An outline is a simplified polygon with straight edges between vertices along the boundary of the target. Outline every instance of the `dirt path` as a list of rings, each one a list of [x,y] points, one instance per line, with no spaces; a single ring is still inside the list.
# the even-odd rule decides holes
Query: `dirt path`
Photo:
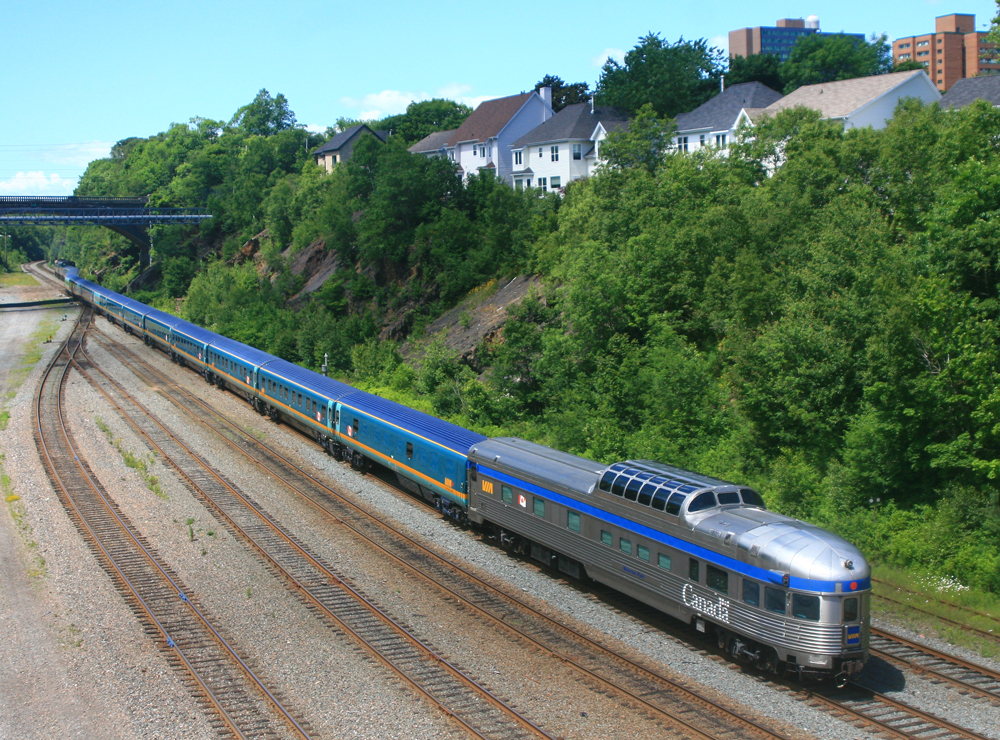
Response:
[[[36,549],[29,546],[32,536],[26,507],[32,505],[28,484],[4,473],[0,518],[0,738],[108,738],[100,723],[100,704],[95,702],[89,687],[81,685],[72,678],[70,646],[75,636],[66,629],[44,578],[44,565]],[[25,398],[32,395],[25,382],[44,353],[38,349],[43,336],[67,328],[70,322],[61,322],[68,309],[61,307],[53,309],[28,309],[0,310],[0,471],[8,454],[20,456],[26,446],[23,433],[15,443],[7,427],[9,414],[25,413]],[[54,290],[40,286],[8,286],[0,290],[0,302],[17,302],[52,298]],[[12,499],[21,492],[26,498]],[[55,349],[52,343],[42,348]]]

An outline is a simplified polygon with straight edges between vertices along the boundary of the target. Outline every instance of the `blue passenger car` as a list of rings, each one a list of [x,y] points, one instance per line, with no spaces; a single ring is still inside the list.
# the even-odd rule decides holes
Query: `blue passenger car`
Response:
[[[181,364],[186,364],[203,374],[208,366],[206,361],[208,344],[218,339],[219,335],[180,319],[170,330],[169,339],[171,350],[171,358]]]
[[[266,412],[272,419],[277,420],[279,415],[295,427],[315,438],[325,449],[339,457],[339,447],[336,443],[331,421],[335,414],[335,405],[338,399],[345,395],[356,391],[352,386],[329,378],[281,359],[273,358],[260,368],[258,376],[258,392],[262,411]]]
[[[170,332],[172,328],[183,321],[177,317],[156,309],[149,309],[144,318],[144,341],[148,344],[158,347],[169,354],[173,351],[170,342]]]
[[[258,381],[258,370],[260,366],[275,359],[272,355],[234,340],[217,335],[208,346],[206,380],[223,388],[228,388],[249,400],[258,408],[256,401]]]
[[[441,510],[457,518],[462,518],[468,506],[467,475],[467,452],[474,445],[487,439],[481,435],[402,405],[365,392],[357,391],[339,400],[339,415],[336,419],[338,436],[342,444],[396,472],[403,486],[437,504]]]

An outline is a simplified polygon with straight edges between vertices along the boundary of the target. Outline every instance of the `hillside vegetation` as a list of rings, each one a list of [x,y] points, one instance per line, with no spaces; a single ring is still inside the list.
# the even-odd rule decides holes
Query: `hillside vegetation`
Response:
[[[227,125],[202,120],[118,145],[111,159],[92,163],[78,193],[92,195],[152,193],[154,202],[209,206],[217,217],[199,231],[160,229],[153,239],[162,278],[136,297],[315,369],[328,353],[333,374],[488,434],[515,434],[598,459],[650,458],[753,484],[773,508],[819,523],[850,538],[877,562],[949,575],[979,588],[1000,592],[998,485],[1000,462],[999,332],[1000,112],[982,103],[954,113],[905,103],[885,131],[843,130],[800,108],[764,122],[725,155],[709,151],[664,157],[571,184],[564,197],[519,193],[485,176],[462,182],[446,162],[410,156],[401,142],[362,144],[353,160],[326,176],[307,157],[319,140],[296,127],[284,101],[263,95]],[[417,366],[403,362],[396,344],[377,337],[390,321],[411,337],[474,287],[526,272],[541,276],[543,285],[512,310],[502,330],[477,350],[474,368],[449,356],[442,342],[431,342]],[[58,232],[50,253],[73,258],[115,288],[137,273],[140,256],[117,237],[82,229]],[[320,241],[337,256],[340,269],[298,312],[284,306],[301,285],[281,255]],[[242,243],[265,230],[258,259],[231,263]],[[627,145],[642,149],[642,126]]]

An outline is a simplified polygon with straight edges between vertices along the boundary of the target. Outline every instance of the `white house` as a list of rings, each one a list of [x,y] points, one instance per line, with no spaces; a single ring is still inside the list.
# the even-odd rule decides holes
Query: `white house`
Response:
[[[543,190],[555,190],[566,186],[569,182],[590,176],[599,162],[599,145],[609,132],[627,128],[629,119],[624,112],[608,107],[594,106],[590,103],[581,103],[566,106],[552,117],[512,143],[513,169],[507,181],[517,189],[534,187]]]
[[[433,132],[421,140],[409,147],[408,151],[413,154],[421,154],[427,157],[444,156],[448,156],[447,144],[452,135],[457,131],[457,129],[447,130],[448,131]]]
[[[759,82],[754,81],[731,86],[690,112],[677,115],[676,119],[677,129],[673,137],[673,143],[677,151],[694,151],[703,147],[713,147],[725,150],[733,140],[741,120],[743,111],[764,108],[781,99],[781,94]]]
[[[460,167],[464,177],[474,173],[492,169],[501,180],[508,181],[512,168],[511,143],[552,117],[554,113],[551,104],[551,88],[545,87],[537,91],[483,102],[476,109],[452,134],[444,145],[445,153]]]
[[[939,102],[942,95],[923,69],[907,71],[803,86],[766,107],[763,113],[772,116],[783,110],[797,106],[803,106],[819,111],[824,119],[842,121],[845,129],[870,126],[875,129],[882,129],[892,117],[899,102],[906,98],[916,98],[926,103]]]

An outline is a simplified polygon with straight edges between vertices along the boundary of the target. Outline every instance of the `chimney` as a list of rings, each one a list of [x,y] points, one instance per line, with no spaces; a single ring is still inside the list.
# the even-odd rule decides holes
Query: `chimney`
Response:
[[[725,90],[725,76],[721,74],[720,79],[720,92],[724,92]]]
[[[595,103],[595,99],[593,95],[590,98],[590,102],[591,112],[592,116],[594,113]]]
[[[552,90],[550,86],[546,86],[539,89],[538,91],[543,100],[551,107],[552,103]]]

